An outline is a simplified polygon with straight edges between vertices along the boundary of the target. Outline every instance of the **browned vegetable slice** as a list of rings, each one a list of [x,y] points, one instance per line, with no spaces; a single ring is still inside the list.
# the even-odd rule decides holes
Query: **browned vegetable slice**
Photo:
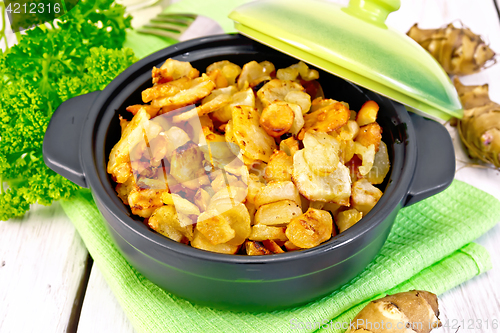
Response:
[[[215,88],[215,84],[205,73],[201,77],[191,80],[187,86],[172,95],[170,94],[164,97],[159,97],[152,99],[151,105],[154,107],[162,108],[161,113],[165,113],[165,110],[170,111],[170,110],[192,104],[209,95],[211,91]],[[168,106],[168,110],[164,108]]]
[[[261,224],[257,224],[252,227],[251,232],[248,238],[255,241],[273,240],[282,241],[287,241],[288,239],[285,233],[287,227],[282,227],[270,226]]]
[[[294,113],[287,103],[281,102],[274,102],[268,106],[263,109],[259,122],[266,132],[268,134],[273,137],[279,137],[285,133],[289,131],[293,124],[294,118]]]
[[[279,150],[275,150],[273,154],[270,158],[269,162],[265,170],[264,178],[267,182],[276,181],[291,181],[291,178],[293,170],[293,160],[292,156],[287,155],[284,151]]]
[[[382,129],[378,123],[374,122],[364,126],[360,127],[359,132],[355,140],[357,142],[361,144],[366,147],[371,146],[369,145],[374,144],[376,153],[378,151],[381,139],[382,139]]]
[[[379,147],[379,151],[375,154],[374,161],[373,165],[369,173],[364,176],[370,183],[375,184],[381,184],[384,180],[390,169],[390,162],[389,158],[387,145],[381,140]]]
[[[194,230],[193,221],[183,214],[176,211],[176,208],[172,205],[165,205],[155,210],[154,212],[148,220],[148,225],[154,230],[161,234],[178,242],[181,242],[184,237],[189,241],[193,239],[193,232]]]
[[[192,247],[208,251],[219,253],[230,254],[234,254],[238,252],[239,247],[238,245],[234,245],[223,243],[215,245],[210,242],[200,231],[195,229],[194,234],[193,240],[191,242]]]
[[[308,164],[310,169],[316,174],[320,176],[327,175],[335,171],[339,163],[339,156],[340,143],[333,137],[323,132],[309,131],[305,133],[303,142],[304,148],[303,150],[304,158]]]
[[[357,114],[356,119],[356,121],[360,127],[363,126],[367,125],[376,121],[377,115],[379,110],[379,106],[378,105],[375,101],[371,100],[364,103],[361,108]]]
[[[208,74],[215,70],[220,70],[222,74],[226,79],[229,85],[233,85],[236,83],[236,79],[240,74],[242,70],[241,67],[229,61],[225,60],[217,62],[216,62],[207,67],[206,72]]]
[[[228,220],[222,215],[217,213],[213,214],[209,212],[205,212],[200,215],[195,228],[199,231],[214,245],[225,243],[234,238],[236,234],[234,229],[232,229]]]
[[[280,150],[285,152],[288,155],[293,157],[293,156],[299,149],[299,143],[293,136],[281,141],[279,145]]]
[[[253,107],[241,105],[232,108],[232,119],[233,133],[234,137],[244,154],[253,159],[268,162],[271,155],[276,148],[276,144],[273,138],[266,133],[264,129],[260,126],[259,121],[260,116],[256,110]]]
[[[270,239],[262,241],[263,245],[274,254],[282,253],[286,252],[273,240],[268,240]]]
[[[299,193],[296,187],[293,182],[289,181],[285,181],[283,182],[270,182],[265,186],[260,188],[259,192],[255,195],[254,203],[257,209],[262,205],[271,203],[283,200],[289,200],[294,201],[297,205],[301,204]]]
[[[242,90],[252,86],[252,83],[257,82],[261,82],[263,78],[270,78],[271,74],[275,71],[274,65],[268,61],[264,61],[258,64],[256,61],[251,61],[243,66],[241,73],[238,78],[237,85],[239,90]]]
[[[143,189],[136,187],[132,190],[131,190],[128,196],[128,202],[130,206],[132,213],[139,216],[146,218],[150,217],[157,208],[163,206],[162,195],[163,192],[167,192],[167,190],[147,189]]]
[[[131,148],[141,142],[146,141],[157,136],[161,132],[162,128],[153,121],[149,121],[150,115],[142,108],[132,119],[124,130],[118,143],[111,150],[107,167],[107,172],[111,174],[115,179],[119,183],[125,182],[131,174],[131,169],[127,169],[127,166],[130,160],[129,153]],[[130,170],[130,172],[118,172],[121,170]]]
[[[295,245],[302,248],[311,248],[316,246],[331,238],[332,235],[333,221],[330,214],[326,211],[309,208],[307,212],[293,219],[289,224],[286,230],[286,235],[291,242]]]
[[[153,84],[159,83],[163,83],[171,81],[176,80],[182,77],[187,77],[193,79],[199,76],[199,72],[196,68],[195,70],[190,63],[176,60],[170,58],[165,61],[160,68],[153,67],[152,74]]]
[[[142,105],[138,104],[136,105],[132,105],[127,107],[126,110],[134,115],[142,108],[144,108],[146,112],[150,115],[151,118],[156,116],[160,109],[158,108],[153,107],[150,105]]]
[[[265,247],[261,242],[253,241],[246,241],[245,244],[246,251],[247,255],[268,255],[273,253]]]
[[[202,163],[203,159],[203,154],[197,145],[190,141],[182,146],[178,147],[174,152],[172,156],[170,168],[170,173],[178,182],[183,184],[183,186],[196,190],[200,184],[198,178],[203,177],[204,171]]]
[[[190,201],[180,195],[173,193],[164,192],[162,195],[162,199],[165,205],[170,205],[175,207],[176,211],[185,215],[200,215],[200,211],[198,207]]]
[[[123,183],[118,183],[115,189],[117,193],[119,198],[121,199],[124,204],[128,205],[128,196],[131,191],[135,188],[135,179],[133,175],[132,175]]]
[[[254,224],[260,224],[274,226],[284,226],[288,224],[292,219],[302,214],[302,211],[299,205],[295,202],[291,200],[279,200],[281,201],[274,202],[260,206],[257,211],[255,215]]]
[[[360,179],[353,184],[352,188],[352,192],[351,201],[352,207],[363,213],[363,216],[366,216],[370,210],[374,207],[381,197],[383,192],[371,184],[368,180],[364,179]]]
[[[305,114],[304,119],[305,123],[302,129],[298,135],[298,139],[301,140],[303,139],[306,132],[310,130],[314,130],[324,132],[329,132],[334,131],[339,129],[347,123],[350,118],[350,112],[348,108],[343,103],[337,102],[330,105],[328,105],[311,113]]]
[[[340,233],[344,232],[346,230],[351,227],[355,224],[362,219],[363,215],[362,213],[355,209],[348,209],[337,214],[335,221]]]
[[[263,106],[266,107],[274,102],[279,101],[284,101],[289,92],[294,91],[304,91],[304,88],[298,83],[293,81],[285,80],[273,79],[265,84],[262,88],[258,90],[257,95],[262,103]]]
[[[304,156],[304,148],[296,153],[293,157],[294,166],[292,179],[301,194],[310,201],[334,202],[345,206],[349,206],[349,198],[351,194],[351,180],[349,170],[346,166],[339,161],[335,170],[327,175],[319,175],[311,169]]]
[[[284,245],[288,252],[289,251],[293,251],[299,250],[303,249],[299,247],[294,244],[290,241],[289,240],[285,242]]]
[[[191,79],[187,77],[182,77],[182,78],[169,82],[155,85],[152,87],[146,89],[141,93],[143,102],[147,103],[155,99],[167,96],[173,96],[179,92],[183,90],[188,88],[192,83]],[[159,108],[162,106],[156,107],[154,108]]]

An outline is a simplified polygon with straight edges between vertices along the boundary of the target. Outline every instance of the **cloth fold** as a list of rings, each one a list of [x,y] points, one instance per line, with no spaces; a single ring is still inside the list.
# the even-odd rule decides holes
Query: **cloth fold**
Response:
[[[296,332],[295,322],[318,323],[350,320],[365,302],[388,293],[413,289],[425,289],[439,294],[491,268],[489,256],[484,248],[471,242],[495,225],[500,219],[500,202],[490,195],[465,183],[455,180],[449,188],[441,193],[400,211],[387,241],[378,255],[366,269],[342,288],[323,298],[300,307],[273,312],[253,313],[223,311],[190,303],[159,288],[131,267],[115,247],[107,231],[102,217],[96,207],[88,190],[82,190],[72,199],[61,203],[65,212],[73,222],[85,243],[90,253],[136,330],[141,332]],[[317,330],[336,331],[334,326],[309,326],[302,327],[304,332]]]

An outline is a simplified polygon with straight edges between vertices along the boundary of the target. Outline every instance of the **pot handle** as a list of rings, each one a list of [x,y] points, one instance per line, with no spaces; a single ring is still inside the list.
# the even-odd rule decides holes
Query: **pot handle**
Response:
[[[455,174],[455,158],[454,147],[450,136],[446,128],[438,122],[410,113],[410,116],[416,133],[417,147],[417,159],[414,176],[403,206],[408,206],[427,198],[440,192],[447,188],[453,181]]]
[[[62,176],[76,184],[83,187],[87,187],[84,173],[81,162],[80,151],[81,135],[83,130],[84,124],[91,106],[97,97],[100,91],[97,91],[82,95],[72,98],[62,103],[55,111],[52,116],[46,131],[43,142],[43,155],[45,164],[51,169]]]

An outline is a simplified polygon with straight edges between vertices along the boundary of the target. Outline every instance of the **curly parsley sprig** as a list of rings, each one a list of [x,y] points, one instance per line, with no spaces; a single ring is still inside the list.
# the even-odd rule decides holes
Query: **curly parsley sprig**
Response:
[[[69,198],[79,187],[47,168],[43,161],[42,148],[44,134],[53,112],[65,100],[75,96],[102,89],[122,71],[137,60],[131,49],[122,49],[126,35],[126,29],[130,28],[131,17],[125,15],[125,8],[111,0],[81,0],[75,8],[55,22],[40,26],[25,32],[18,43],[0,55],[0,221],[24,215],[32,202],[47,205],[56,200]]]

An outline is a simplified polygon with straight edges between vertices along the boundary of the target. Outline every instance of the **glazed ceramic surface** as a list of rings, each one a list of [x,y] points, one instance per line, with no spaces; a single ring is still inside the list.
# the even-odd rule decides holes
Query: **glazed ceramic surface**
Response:
[[[385,19],[389,13],[399,8],[399,0],[351,0],[347,7],[319,0],[260,0],[243,5],[232,12],[230,16],[235,22],[235,26],[242,34],[338,76],[406,105],[410,110],[447,120],[453,117],[462,118],[463,111],[456,91],[448,76],[434,58],[425,50],[408,36],[386,26]]]

